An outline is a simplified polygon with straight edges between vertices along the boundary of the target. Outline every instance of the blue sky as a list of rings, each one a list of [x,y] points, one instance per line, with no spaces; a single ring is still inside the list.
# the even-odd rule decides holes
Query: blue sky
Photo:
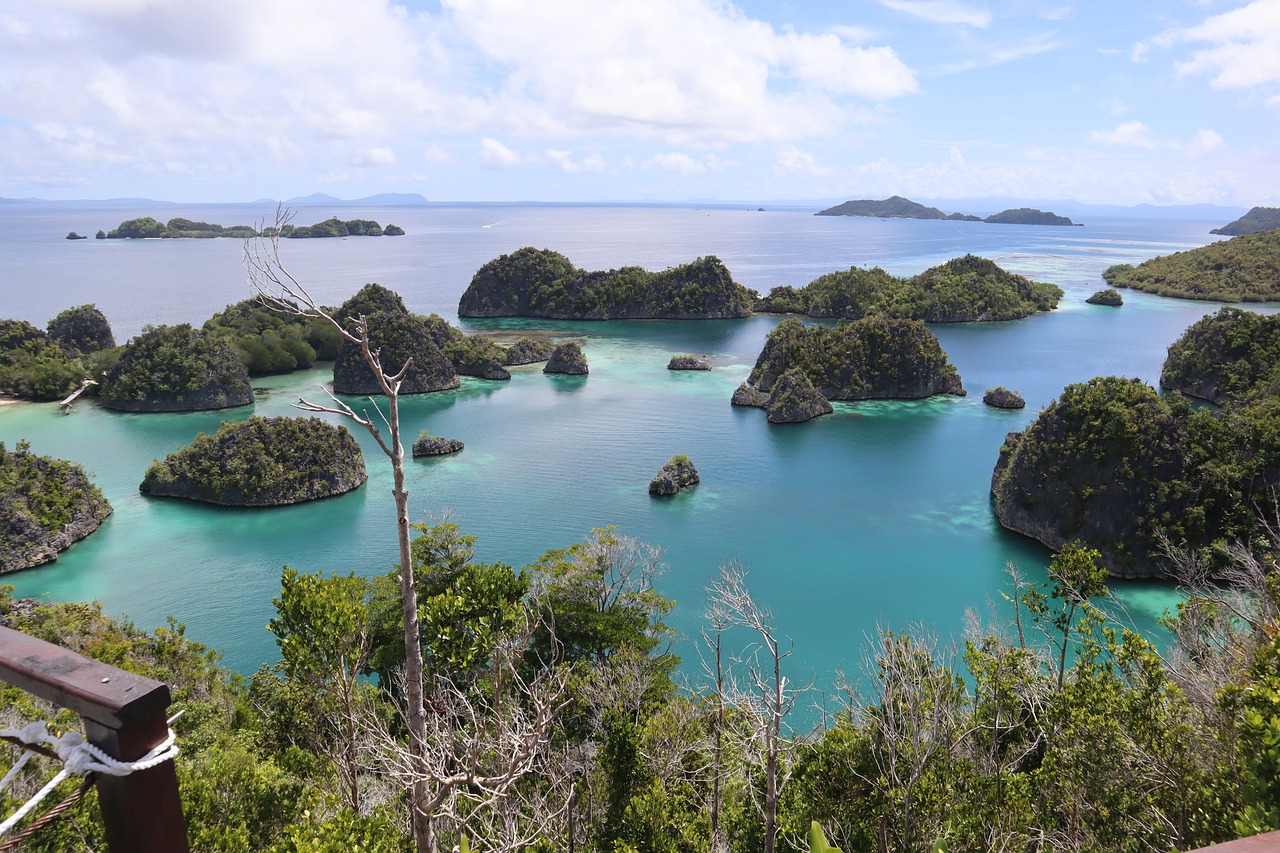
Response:
[[[287,198],[318,191],[349,199],[381,192],[417,192],[434,201],[739,200],[880,198],[894,193],[917,198],[1067,199],[1092,203],[1280,205],[1280,0],[1047,0],[741,0],[447,0],[399,3],[388,0],[0,0],[0,196],[62,199],[138,196],[193,202]]]

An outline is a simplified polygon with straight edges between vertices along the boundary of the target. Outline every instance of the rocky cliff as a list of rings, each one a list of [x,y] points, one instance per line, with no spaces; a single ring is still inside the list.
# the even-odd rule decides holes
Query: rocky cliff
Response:
[[[10,451],[0,442],[0,574],[32,567],[56,560],[59,553],[95,531],[112,511],[111,506],[78,464],[33,454],[25,442],[19,442],[15,450]]]

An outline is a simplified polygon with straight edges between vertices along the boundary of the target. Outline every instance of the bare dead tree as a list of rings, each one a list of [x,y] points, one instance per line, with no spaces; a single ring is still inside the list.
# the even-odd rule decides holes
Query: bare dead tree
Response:
[[[567,704],[568,677],[565,669],[540,668],[532,678],[522,674],[519,653],[524,644],[512,642],[496,650],[488,677],[475,685],[463,686],[442,675],[433,679],[428,699],[426,750],[422,755],[412,754],[378,716],[366,715],[364,755],[368,763],[408,788],[424,787],[427,795],[417,803],[427,839],[426,853],[436,853],[440,846],[442,827],[459,832],[483,831],[486,850],[518,850],[549,832],[572,798],[572,779],[560,780],[548,790],[520,784],[533,774],[541,775],[552,756],[550,748],[555,720]]]
[[[746,572],[735,560],[720,565],[720,573],[708,589],[709,609],[723,625],[747,629],[755,639],[733,659],[734,669],[742,672],[743,683],[739,683],[732,670],[722,683],[726,703],[741,712],[749,723],[741,746],[745,756],[759,766],[764,776],[765,788],[762,802],[758,801],[752,787],[752,797],[765,823],[764,853],[775,853],[778,832],[778,803],[791,772],[790,753],[795,743],[784,723],[798,698],[809,686],[795,687],[783,672],[783,662],[793,653],[790,641],[785,642],[774,626],[771,613],[754,602],[746,583]]]
[[[723,853],[728,850],[728,840],[721,825],[724,799],[724,787],[727,774],[725,751],[726,712],[725,705],[726,671],[724,635],[730,624],[729,616],[720,601],[710,600],[705,612],[705,625],[700,631],[706,655],[702,658],[703,669],[713,686],[714,715],[713,720],[713,741],[710,772],[712,785],[708,806],[711,834],[711,848],[714,853]]]
[[[286,315],[320,319],[329,323],[346,341],[358,347],[386,399],[386,412],[370,397],[369,403],[377,417],[371,416],[367,408],[358,412],[327,389],[323,389],[329,402],[319,403],[301,398],[293,405],[304,412],[335,414],[350,419],[371,435],[392,464],[400,564],[400,586],[406,656],[404,675],[410,754],[426,757],[426,723],[424,707],[423,668],[416,589],[414,583],[407,490],[405,483],[404,448],[401,439],[398,398],[401,385],[411,366],[411,358],[393,372],[382,363],[381,349],[372,347],[367,319],[363,314],[346,321],[345,325],[325,310],[302,283],[291,274],[283,262],[280,251],[281,231],[291,217],[286,208],[278,207],[273,227],[260,229],[265,236],[245,241],[243,260],[250,285],[265,305]],[[422,816],[422,804],[429,794],[424,781],[415,781],[411,791],[411,810],[414,840],[420,853],[429,851],[429,839]]]

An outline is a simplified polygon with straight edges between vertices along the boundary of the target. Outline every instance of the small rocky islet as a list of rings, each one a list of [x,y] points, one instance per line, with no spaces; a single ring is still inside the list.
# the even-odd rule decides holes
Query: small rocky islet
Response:
[[[465,446],[463,442],[457,439],[448,438],[437,436],[431,436],[425,429],[415,441],[412,447],[412,454],[413,458],[449,455],[462,451]]]
[[[1001,386],[985,391],[983,398],[983,403],[994,408],[1014,410],[1024,408],[1026,404],[1024,399],[1018,392],[1007,389]]]
[[[557,345],[551,353],[542,371],[547,374],[586,375],[589,371],[588,363],[580,345],[576,342],[571,341]]]
[[[650,494],[658,496],[669,496],[677,493],[700,482],[700,476],[694,464],[686,454],[677,454],[669,459],[659,470],[657,474],[649,483],[648,490]]]

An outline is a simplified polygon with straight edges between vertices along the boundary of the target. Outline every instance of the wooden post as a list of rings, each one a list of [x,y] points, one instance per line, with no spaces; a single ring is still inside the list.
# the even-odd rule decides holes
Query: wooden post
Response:
[[[135,761],[161,744],[167,736],[166,714],[171,700],[168,685],[103,664],[9,628],[0,627],[0,679],[82,716],[87,740],[120,761]],[[173,761],[166,761],[148,770],[121,777],[99,775],[97,782],[101,812],[109,850],[113,853],[187,853],[189,849]]]

